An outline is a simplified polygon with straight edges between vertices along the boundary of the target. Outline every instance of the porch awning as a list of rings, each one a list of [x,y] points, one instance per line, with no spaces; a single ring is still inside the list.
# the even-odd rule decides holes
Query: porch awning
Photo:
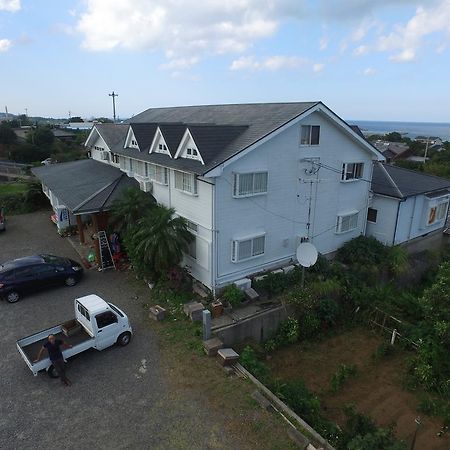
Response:
[[[139,184],[134,178],[130,178],[117,168],[91,159],[66,162],[33,168],[32,172],[57,198],[59,202],[65,206],[75,215],[106,211],[110,209],[113,202],[120,197],[123,191],[130,187],[139,188]]]

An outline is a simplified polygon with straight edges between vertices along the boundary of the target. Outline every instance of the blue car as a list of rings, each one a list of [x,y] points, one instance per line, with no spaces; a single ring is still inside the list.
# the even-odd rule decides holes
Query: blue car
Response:
[[[83,274],[83,269],[80,264],[70,259],[51,255],[35,255],[16,259],[0,264],[0,297],[4,298],[10,303],[16,303],[24,294],[35,291],[58,285],[74,286],[81,278]]]

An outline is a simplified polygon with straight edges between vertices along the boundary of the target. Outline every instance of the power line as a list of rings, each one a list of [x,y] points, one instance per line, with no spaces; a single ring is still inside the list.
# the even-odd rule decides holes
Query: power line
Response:
[[[118,97],[118,93],[117,95],[113,90],[111,94],[107,94],[111,97],[112,97],[113,111],[113,118],[114,124],[116,121],[116,116],[115,101],[115,97]]]

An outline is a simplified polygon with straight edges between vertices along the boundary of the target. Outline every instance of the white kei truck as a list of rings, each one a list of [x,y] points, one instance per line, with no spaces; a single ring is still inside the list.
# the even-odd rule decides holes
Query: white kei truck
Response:
[[[115,344],[125,346],[131,341],[132,328],[125,313],[116,306],[104,300],[95,294],[91,294],[74,300],[75,318],[66,322],[18,340],[16,344],[19,352],[35,377],[41,371],[46,370],[51,377],[58,376],[47,354],[38,361],[33,362],[50,334],[72,346],[61,351],[65,360],[91,348],[102,350]]]

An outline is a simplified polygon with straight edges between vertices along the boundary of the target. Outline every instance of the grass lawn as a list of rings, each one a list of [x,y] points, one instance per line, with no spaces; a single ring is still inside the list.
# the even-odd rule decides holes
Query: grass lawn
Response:
[[[256,388],[250,381],[234,376],[228,377],[223,370],[216,358],[207,357],[203,351],[201,340],[201,326],[190,322],[178,308],[159,302],[160,305],[168,309],[168,317],[162,322],[155,322],[148,318],[148,324],[157,334],[163,357],[163,367],[168,381],[171,387],[171,395],[189,402],[193,399],[200,400],[214,417],[220,432],[232,438],[240,449],[256,449],[287,450],[296,448],[287,435],[288,426],[279,415],[265,411],[250,397]],[[143,283],[130,279],[130,284],[133,283],[139,298],[150,298],[151,292]],[[182,442],[182,433],[177,434],[177,428],[174,426],[174,436],[170,436],[170,442],[176,443],[175,448],[189,448],[189,441]],[[148,315],[148,304],[143,304],[143,314]],[[226,448],[218,441],[214,447],[219,449]]]
[[[22,193],[26,191],[27,187],[27,183],[15,182],[7,182],[3,183],[0,183],[0,197],[7,195],[16,194]]]

